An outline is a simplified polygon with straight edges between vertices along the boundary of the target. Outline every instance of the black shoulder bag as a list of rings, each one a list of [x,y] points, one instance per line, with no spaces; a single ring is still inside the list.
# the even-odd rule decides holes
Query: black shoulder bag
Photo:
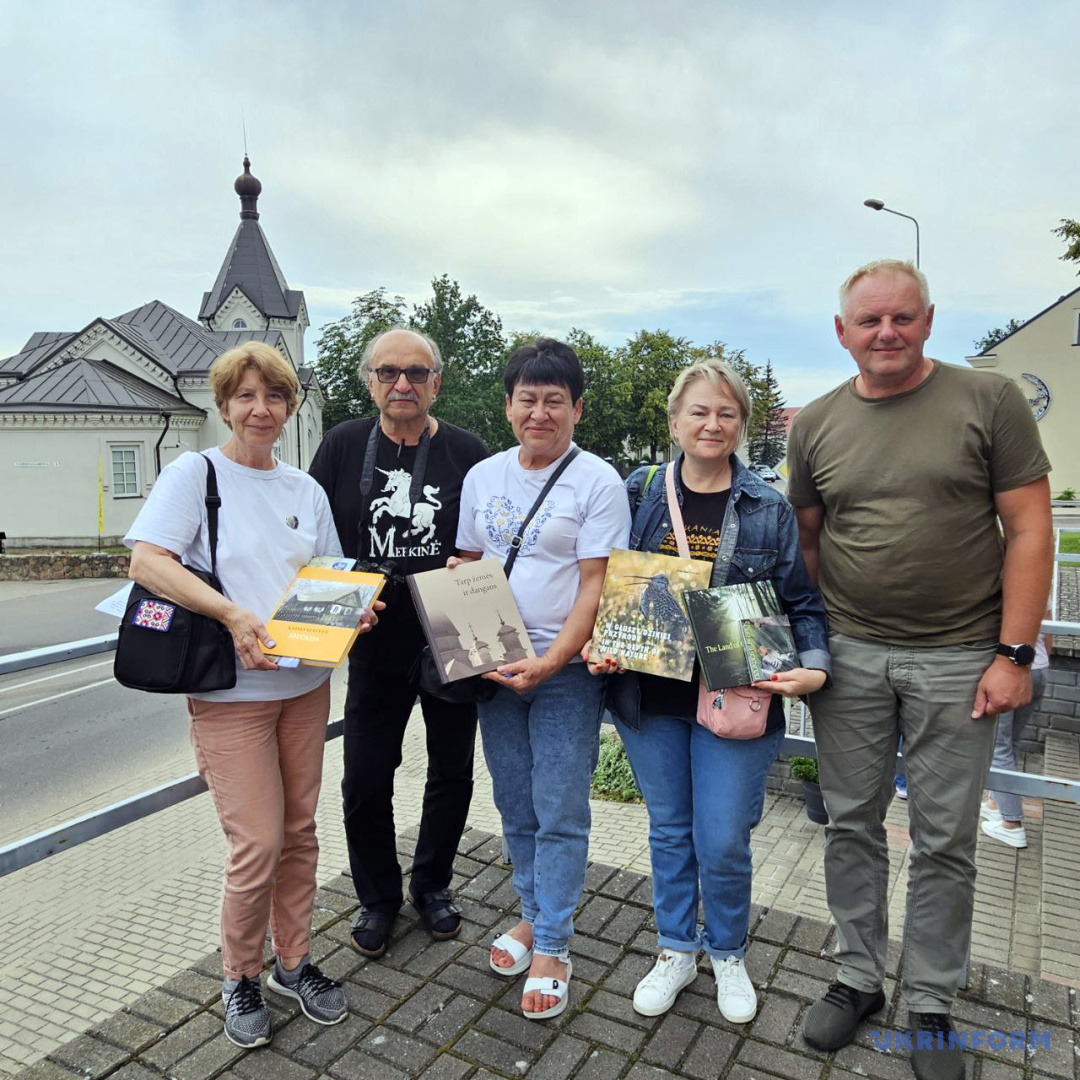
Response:
[[[470,704],[487,702],[493,698],[498,687],[495,681],[476,675],[445,684],[440,681],[439,671],[429,646],[425,646],[415,662],[412,675],[419,683],[420,688],[435,697],[454,704]],[[526,529],[554,485],[570,463],[581,452],[576,446],[563,460],[548,479],[537,498],[523,519],[510,545],[510,550],[503,567],[507,579],[518,555]]]
[[[123,686],[148,692],[189,694],[202,693],[234,688],[236,682],[236,654],[231,634],[221,622],[156,595],[136,582],[132,587],[121,623],[114,663],[114,676]],[[205,455],[207,466],[205,505],[207,509],[211,571],[201,571],[185,565],[186,569],[221,594],[223,590],[217,576],[216,555],[219,509],[221,504],[213,462]]]

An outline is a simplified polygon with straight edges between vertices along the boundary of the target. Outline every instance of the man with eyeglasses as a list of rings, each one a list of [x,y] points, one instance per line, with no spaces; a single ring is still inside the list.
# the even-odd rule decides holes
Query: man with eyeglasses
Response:
[[[408,895],[427,930],[436,941],[458,936],[462,918],[449,890],[453,861],[471,801],[477,706],[448,703],[421,691],[412,668],[425,642],[404,575],[444,566],[455,550],[461,484],[471,466],[489,456],[485,445],[473,434],[429,415],[440,388],[442,363],[438,345],[424,333],[396,326],[373,337],[363,352],[360,368],[379,413],[376,417],[347,421],[328,431],[309,469],[328,494],[344,554],[388,575],[387,603],[374,632],[362,636],[350,657],[344,721],[343,811],[351,872],[361,910],[352,928],[351,945],[364,956],[381,956],[389,946],[394,920],[402,904],[402,871],[397,859],[392,789],[409,716],[419,695],[426,730],[427,778]]]

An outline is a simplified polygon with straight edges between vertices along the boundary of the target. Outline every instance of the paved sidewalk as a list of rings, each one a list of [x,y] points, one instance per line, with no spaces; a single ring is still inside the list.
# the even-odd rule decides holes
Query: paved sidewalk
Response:
[[[0,938],[7,951],[4,1009],[0,1015],[0,1080],[37,1061],[200,959],[216,940],[224,845],[210,799],[202,796],[0,881]],[[1039,975],[1038,911],[1040,903],[1041,805],[1032,801],[1026,808],[1029,849],[1020,853],[980,838],[980,881],[974,927],[972,958],[1023,974]],[[754,832],[754,902],[823,921],[828,920],[821,866],[822,828],[807,821],[800,799],[768,794],[762,822]],[[594,862],[648,874],[647,816],[643,807],[594,801],[590,856]],[[319,812],[320,880],[334,880],[347,865],[339,814],[340,742],[327,746],[324,792]],[[395,801],[399,830],[416,824],[425,774],[422,721],[410,723]],[[896,938],[902,925],[909,845],[904,805],[897,801],[890,810],[887,828],[891,847],[890,924]],[[472,827],[496,835],[500,826],[478,742],[475,793],[469,819]],[[1064,874],[1080,867],[1080,852],[1063,851]],[[334,716],[340,712],[342,684],[335,682]],[[141,777],[116,798],[149,786]],[[1070,971],[1067,956],[1059,977]],[[1059,902],[1074,907],[1066,894]]]
[[[205,1080],[218,1077],[252,1080],[459,1080],[527,1076],[538,1080],[653,1080],[667,1076],[745,1080],[766,1074],[788,1080],[908,1080],[907,1050],[882,1051],[874,1044],[907,1025],[898,997],[895,950],[887,973],[887,1011],[865,1025],[854,1044],[829,1056],[809,1049],[799,1035],[803,1014],[835,974],[830,954],[834,933],[828,924],[775,909],[755,908],[747,965],[760,991],[760,1011],[751,1025],[733,1026],[720,1016],[707,963],[666,1017],[642,1018],[631,1009],[632,988],[652,963],[651,881],[643,874],[591,863],[573,945],[574,964],[570,1008],[554,1022],[530,1022],[520,1015],[521,977],[506,980],[488,970],[486,943],[512,920],[515,900],[497,836],[470,828],[460,847],[454,883],[467,918],[459,940],[434,943],[404,908],[389,953],[378,962],[362,959],[346,944],[355,903],[349,879],[337,876],[317,894],[313,954],[326,972],[344,981],[353,1014],[342,1024],[325,1029],[302,1017],[293,1002],[270,995],[276,1032],[269,1048],[241,1051],[222,1035],[218,956],[214,952],[20,1075],[20,1080],[70,1080],[82,1078]],[[1010,1050],[1008,1038],[992,1034],[985,1048],[968,1054],[971,1080],[1077,1080],[1075,1047],[1080,1019],[1074,992],[1064,986],[977,963],[953,1013],[959,1032],[1017,1032],[1021,1045]],[[406,836],[399,846],[407,862],[412,842]]]

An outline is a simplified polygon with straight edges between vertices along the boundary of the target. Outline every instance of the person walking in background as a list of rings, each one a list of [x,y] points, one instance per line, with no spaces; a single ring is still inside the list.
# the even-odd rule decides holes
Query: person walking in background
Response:
[[[418,331],[397,326],[374,336],[363,352],[359,368],[379,412],[375,417],[346,421],[326,433],[309,470],[327,493],[346,556],[357,558],[361,568],[387,572],[386,612],[372,635],[350,655],[343,741],[343,815],[352,881],[361,905],[349,941],[360,954],[374,958],[386,953],[404,892],[393,811],[394,780],[410,715],[418,697],[426,730],[427,775],[408,896],[428,932],[436,941],[457,937],[462,917],[450,890],[454,859],[472,797],[476,705],[449,703],[421,690],[414,665],[426,642],[404,576],[442,566],[455,549],[461,483],[470,468],[488,455],[483,443],[470,433],[429,414],[441,386],[442,359],[436,341]]]
[[[997,720],[992,766],[996,768],[1017,771],[1020,763],[1020,742],[1027,726],[1037,709],[1045,692],[1047,672],[1052,639],[1049,635],[1040,635],[1034,646],[1035,655],[1031,665],[1032,697],[1030,702],[1012,711],[1000,714]],[[981,829],[984,834],[1014,848],[1027,847],[1027,835],[1023,824],[1022,797],[1011,793],[991,791],[988,799],[980,806]]]
[[[771,580],[790,624],[802,667],[773,674],[765,686],[774,691],[763,732],[758,738],[721,738],[697,722],[698,675],[690,682],[631,672],[613,674],[607,699],[648,811],[654,909],[660,953],[652,970],[639,982],[632,1001],[636,1012],[651,1017],[670,1010],[681,990],[696,978],[698,950],[703,947],[712,961],[720,1013],[732,1023],[748,1023],[757,1014],[757,994],[745,966],[752,886],[751,832],[763,813],[766,776],[785,734],[782,698],[821,688],[828,676],[827,623],[821,599],[809,578],[799,546],[795,514],[782,496],[744,466],[734,453],[745,433],[752,406],[740,376],[717,358],[695,362],[678,376],[667,401],[672,440],[681,448],[677,459],[654,476],[642,495],[649,468],[637,469],[625,482],[633,511],[632,546],[637,550],[679,555],[673,514],[680,514],[691,557],[712,563],[714,585]],[[595,675],[613,672],[614,658],[589,665]],[[667,480],[672,480],[678,506],[670,505]],[[704,929],[698,929],[699,896],[704,905]]]
[[[583,891],[588,852],[590,781],[597,762],[603,687],[578,656],[594,625],[609,552],[628,543],[630,516],[622,481],[612,466],[573,445],[574,427],[582,416],[584,375],[577,353],[565,343],[543,338],[514,350],[504,375],[507,417],[519,444],[478,464],[469,473],[463,486],[457,545],[465,562],[489,556],[505,561],[530,506],[536,510],[521,539],[508,581],[537,656],[510,663],[487,675],[499,688],[491,700],[478,706],[482,742],[513,867],[513,887],[521,902],[522,920],[494,941],[489,963],[496,973],[512,977],[528,969],[521,1009],[528,1019],[547,1019],[563,1013],[569,1000],[571,920]]]
[[[842,285],[835,332],[858,366],[857,376],[800,410],[789,435],[789,499],[796,508],[806,563],[820,586],[830,621],[834,686],[811,696],[821,786],[830,820],[825,830],[826,897],[838,930],[838,979],[806,1015],[802,1032],[808,1044],[825,1051],[850,1043],[862,1019],[883,1008],[887,928],[888,849],[883,821],[892,797],[898,736],[903,735],[913,840],[904,931],[901,994],[911,1026],[932,1036],[918,1041],[911,1060],[917,1080],[963,1080],[964,1064],[948,1015],[967,956],[973,911],[978,808],[994,741],[993,718],[1031,700],[1030,665],[1051,579],[1052,537],[1047,461],[1029,405],[1018,387],[1003,375],[946,365],[923,354],[935,314],[925,276],[911,263],[882,259],[857,269]]]
[[[336,1024],[348,1015],[344,993],[308,958],[319,851],[314,818],[320,788],[330,701],[329,670],[310,666],[282,669],[259,649],[260,641],[272,647],[264,623],[297,573],[312,557],[342,554],[325,492],[306,474],[273,458],[273,447],[297,405],[299,384],[291,364],[271,346],[253,341],[223,354],[212,364],[209,381],[216,405],[233,435],[222,447],[205,451],[215,470],[221,502],[216,562],[224,596],[189,572],[179,559],[200,570],[211,569],[205,498],[207,463],[199,453],[186,452],[164,468],[124,541],[132,548],[130,578],[157,594],[222,622],[231,632],[237,653],[236,687],[188,697],[190,731],[199,773],[209,787],[228,845],[221,916],[222,990],[226,1037],[241,1047],[257,1047],[271,1040],[271,1017],[260,988],[264,942],[269,923],[276,960],[267,984],[272,991],[297,999],[305,1015],[320,1024]],[[362,624],[363,642],[376,619],[370,612]]]

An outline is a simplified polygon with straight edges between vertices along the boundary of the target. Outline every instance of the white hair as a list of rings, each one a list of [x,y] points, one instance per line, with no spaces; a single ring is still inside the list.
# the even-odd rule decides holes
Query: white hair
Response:
[[[930,309],[930,292],[927,278],[911,261],[888,258],[881,258],[869,262],[856,269],[843,283],[839,289],[840,313],[844,315],[851,290],[863,278],[880,274],[898,274],[907,275],[917,284],[924,309]]]

